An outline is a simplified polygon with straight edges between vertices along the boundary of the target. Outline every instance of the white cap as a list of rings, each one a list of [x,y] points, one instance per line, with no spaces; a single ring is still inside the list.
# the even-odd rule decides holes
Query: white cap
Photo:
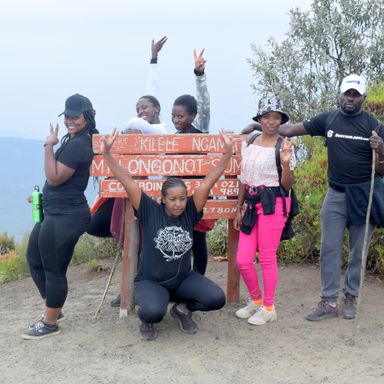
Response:
[[[340,88],[340,93],[344,93],[350,89],[353,89],[360,93],[360,95],[364,95],[366,92],[366,83],[365,79],[361,76],[355,74],[351,74],[351,75],[345,77],[342,81]]]

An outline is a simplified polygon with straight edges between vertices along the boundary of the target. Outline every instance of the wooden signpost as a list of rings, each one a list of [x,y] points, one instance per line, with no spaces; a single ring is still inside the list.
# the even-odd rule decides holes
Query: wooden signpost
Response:
[[[182,176],[187,186],[189,195],[196,188],[209,170],[220,160],[221,154],[224,150],[224,145],[220,135],[193,134],[161,135],[150,135],[132,134],[118,136],[111,151],[122,166],[133,176],[138,178],[137,182],[146,193],[155,198],[159,198],[162,184],[165,177],[174,176]],[[133,211],[124,189],[118,180],[114,179],[100,152],[100,135],[93,135],[94,157],[91,168],[91,175],[107,177],[100,182],[99,194],[105,198],[124,198],[124,234],[120,316],[127,315],[127,310],[134,309],[133,281],[137,268],[137,263],[139,242],[138,225],[133,215]],[[239,273],[236,266],[235,257],[238,239],[238,232],[233,229],[233,219],[236,213],[237,198],[239,187],[237,176],[240,172],[240,153],[241,141],[239,136],[235,135],[235,152],[221,179],[212,188],[209,199],[204,209],[204,218],[211,219],[223,219],[228,220],[228,259],[227,298],[228,302],[235,302],[239,300]],[[201,175],[201,179],[195,177]]]

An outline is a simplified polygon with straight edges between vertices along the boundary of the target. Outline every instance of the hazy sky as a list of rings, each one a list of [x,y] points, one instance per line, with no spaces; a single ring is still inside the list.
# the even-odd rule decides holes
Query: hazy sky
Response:
[[[192,50],[206,48],[208,86],[211,97],[211,133],[223,127],[237,132],[249,123],[256,110],[257,96],[252,93],[250,85],[253,81],[247,58],[252,57],[251,44],[264,47],[269,36],[281,41],[289,27],[288,10],[296,6],[306,11],[310,8],[311,0],[244,0],[213,2],[198,0],[188,2],[172,0],[129,0],[1,0],[0,25],[0,44],[1,60],[0,83],[0,136],[45,139],[50,121],[61,125],[60,137],[64,132],[63,119],[56,116],[64,109],[65,98],[75,93],[80,93],[90,98],[97,113],[97,126],[101,133],[109,132],[114,125],[122,129],[128,118],[134,116],[136,100],[144,91],[150,54],[151,38],[158,39],[165,35],[169,38],[159,56],[161,119],[166,122],[169,133],[175,132],[170,117],[172,103],[177,96],[187,93],[195,95]]]

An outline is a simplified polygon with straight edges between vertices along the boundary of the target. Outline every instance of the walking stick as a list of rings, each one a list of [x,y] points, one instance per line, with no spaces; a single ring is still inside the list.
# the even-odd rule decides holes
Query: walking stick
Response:
[[[372,150],[372,162],[371,179],[369,195],[367,210],[366,214],[365,229],[363,245],[362,252],[362,256],[360,274],[360,279],[359,294],[357,298],[357,304],[355,320],[355,326],[353,330],[352,344],[355,345],[356,339],[357,330],[359,326],[358,323],[359,318],[360,306],[362,298],[362,291],[364,282],[366,266],[368,250],[368,236],[370,217],[373,195],[374,190],[375,170],[375,157],[376,155],[375,150]]]
[[[96,321],[101,311],[101,308],[103,304],[112,280],[112,278],[116,269],[117,264],[119,257],[120,259],[121,251],[121,244],[124,234],[124,214],[121,221],[121,222],[119,238],[118,249],[117,248],[115,259],[113,264],[111,270],[106,286],[104,291],[99,305],[94,315],[94,320]]]

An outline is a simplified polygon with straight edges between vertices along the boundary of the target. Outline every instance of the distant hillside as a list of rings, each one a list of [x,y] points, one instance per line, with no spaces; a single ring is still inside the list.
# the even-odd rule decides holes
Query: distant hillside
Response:
[[[39,185],[42,189],[45,179],[43,164],[43,142],[38,140],[10,138],[0,137],[0,162],[2,171],[0,187],[0,233],[5,232],[19,240],[22,238],[23,234],[30,230],[33,226],[31,207],[27,200],[35,185]],[[97,191],[93,187],[92,178],[86,192],[88,201],[92,203]]]

